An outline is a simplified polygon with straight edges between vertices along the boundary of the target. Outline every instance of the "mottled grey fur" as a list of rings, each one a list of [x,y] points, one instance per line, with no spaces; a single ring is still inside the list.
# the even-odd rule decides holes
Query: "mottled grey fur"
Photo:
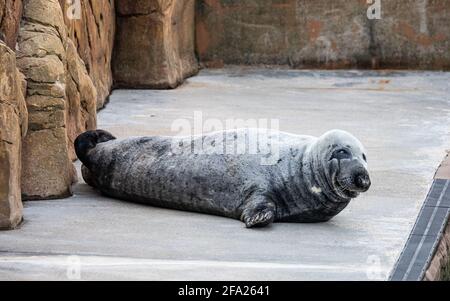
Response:
[[[359,141],[347,132],[337,130],[331,131],[318,138],[273,131],[269,132],[253,129],[243,129],[234,131],[218,132],[193,138],[189,137],[141,137],[118,140],[107,132],[99,130],[84,133],[77,138],[75,145],[78,156],[83,163],[83,176],[86,182],[107,196],[161,207],[192,211],[224,216],[241,220],[249,227],[262,227],[274,222],[322,222],[327,221],[343,210],[352,199],[368,189],[370,185],[364,148]],[[222,154],[223,148],[245,136],[247,142],[256,135],[269,135],[277,138],[275,142],[280,155],[273,165],[261,165],[261,159],[268,154]],[[207,154],[197,154],[193,152],[193,142],[203,142],[203,149]]]

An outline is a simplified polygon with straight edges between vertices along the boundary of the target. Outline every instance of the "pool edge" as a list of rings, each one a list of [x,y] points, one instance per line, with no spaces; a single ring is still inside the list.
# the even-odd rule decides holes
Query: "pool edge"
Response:
[[[392,271],[389,277],[389,281],[436,281],[442,278],[441,272],[443,268],[450,260],[450,226],[449,222],[450,212],[450,154],[449,152],[437,170],[431,186],[420,211],[416,219],[414,226]]]

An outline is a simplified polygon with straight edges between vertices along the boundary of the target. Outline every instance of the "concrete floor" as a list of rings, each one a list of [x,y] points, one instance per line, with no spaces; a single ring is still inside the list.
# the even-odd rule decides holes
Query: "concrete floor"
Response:
[[[172,135],[171,126],[176,119],[183,118],[193,121],[194,111],[202,111],[204,120],[211,118],[278,118],[281,130],[301,134],[319,135],[330,129],[338,128],[350,131],[366,145],[373,186],[368,193],[355,200],[336,218],[325,224],[276,224],[266,229],[248,230],[239,221],[218,217],[131,204],[103,197],[82,182],[74,187],[75,197],[65,200],[30,202],[25,203],[25,221],[20,230],[0,233],[0,280],[20,279],[35,280],[53,279],[186,280],[382,280],[387,278],[407,238],[437,168],[450,144],[449,134],[450,114],[450,73],[326,71],[296,71],[228,68],[223,70],[205,70],[178,89],[169,91],[114,91],[108,106],[99,113],[99,127],[110,131],[120,137],[157,134]]]

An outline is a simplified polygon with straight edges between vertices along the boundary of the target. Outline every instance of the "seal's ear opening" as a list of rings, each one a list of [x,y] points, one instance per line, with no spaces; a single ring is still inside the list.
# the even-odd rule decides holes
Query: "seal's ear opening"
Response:
[[[89,156],[89,151],[95,148],[97,144],[117,139],[112,134],[106,131],[102,130],[96,130],[94,131],[88,131],[83,133],[77,137],[74,143],[75,151],[77,156],[83,164],[89,168],[90,163]]]

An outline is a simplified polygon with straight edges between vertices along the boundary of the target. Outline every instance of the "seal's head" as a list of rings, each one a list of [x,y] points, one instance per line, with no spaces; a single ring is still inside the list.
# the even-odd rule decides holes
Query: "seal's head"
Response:
[[[367,157],[365,149],[359,140],[349,133],[341,130],[332,130],[319,137],[315,146],[315,162],[322,167],[323,173],[322,177],[326,179],[327,186],[332,189],[335,194],[342,198],[348,199],[357,197],[362,192],[366,192],[370,187],[371,183],[367,167]]]

